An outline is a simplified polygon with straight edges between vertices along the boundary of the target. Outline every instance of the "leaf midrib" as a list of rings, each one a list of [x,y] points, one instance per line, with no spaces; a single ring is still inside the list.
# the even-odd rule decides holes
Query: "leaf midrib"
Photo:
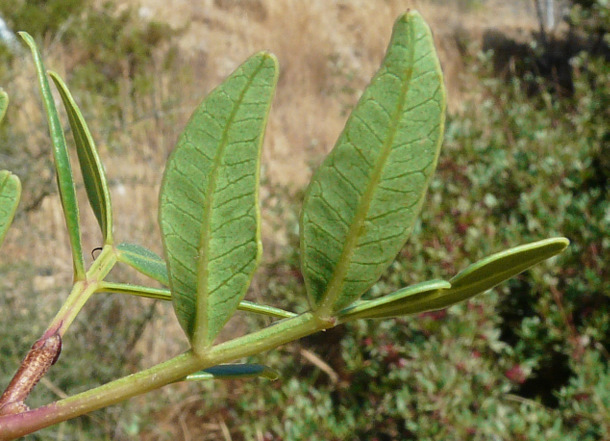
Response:
[[[216,179],[222,164],[222,158],[228,144],[228,135],[235,118],[247,92],[258,74],[262,69],[266,60],[263,56],[259,65],[250,76],[238,99],[235,103],[223,130],[220,145],[216,152],[206,191],[206,196],[204,202],[204,214],[202,224],[202,228],[198,250],[199,258],[197,288],[197,313],[195,318],[195,322],[193,338],[193,348],[203,348],[210,344],[208,341],[209,322],[207,312],[208,294],[208,274],[209,254],[206,249],[209,244],[211,233],[212,206],[216,187]]]
[[[408,26],[409,31],[408,46],[409,51],[407,69],[407,77],[403,83],[398,101],[395,107],[389,132],[382,147],[382,151],[377,160],[370,179],[354,217],[354,221],[350,226],[345,244],[342,251],[336,268],[325,292],[322,296],[323,300],[318,309],[318,314],[323,316],[330,314],[336,301],[341,294],[345,279],[365,220],[372,202],[374,193],[379,183],[384,166],[391,151],[406,100],[410,85],[413,72],[413,62],[415,51],[414,26]]]

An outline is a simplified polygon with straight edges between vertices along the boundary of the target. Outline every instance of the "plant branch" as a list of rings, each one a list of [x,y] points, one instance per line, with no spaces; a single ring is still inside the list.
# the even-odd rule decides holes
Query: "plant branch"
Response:
[[[255,332],[212,347],[205,353],[199,356],[189,351],[170,360],[145,370],[111,382],[104,385],[34,410],[12,415],[0,416],[0,441],[8,441],[52,425],[119,402],[140,394],[148,392],[163,386],[183,379],[188,375],[196,371],[266,351],[335,325],[334,320],[322,321],[309,312],[293,318],[282,320],[270,326]]]
[[[62,338],[66,331],[86,302],[96,290],[98,284],[109,272],[117,261],[113,246],[107,245],[88,271],[84,280],[76,281],[71,292],[61,308],[41,338],[36,341],[25,357],[11,381],[0,398],[0,415],[18,414],[29,410],[25,401],[35,386],[60,356],[62,344]]]

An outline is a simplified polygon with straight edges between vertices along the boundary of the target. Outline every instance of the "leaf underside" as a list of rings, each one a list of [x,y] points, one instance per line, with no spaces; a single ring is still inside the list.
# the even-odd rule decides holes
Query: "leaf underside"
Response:
[[[201,350],[210,345],[245,295],[261,255],[258,197],[260,150],[268,113],[277,78],[277,63],[272,55],[261,53],[250,58],[209,95],[194,113],[167,163],[160,195],[160,222],[174,308],[180,323],[190,340],[194,350]]]
[[[0,170],[0,247],[2,244],[6,233],[12,222],[20,199],[21,191],[21,185],[17,176],[5,170]]]
[[[81,280],[85,278],[85,271],[81,240],[79,212],[72,172],[66,145],[63,129],[60,123],[57,111],[49,85],[42,59],[35,42],[31,36],[23,31],[19,33],[30,49],[33,56],[49,127],[52,143],[55,168],[60,197],[69,237],[72,252],[75,280]]]
[[[352,303],[376,282],[407,240],[420,210],[430,177],[435,169],[443,134],[445,107],[445,94],[442,75],[429,28],[418,13],[411,11],[400,17],[395,23],[392,38],[382,65],[353,111],[336,145],[312,178],[305,199],[301,219],[301,251],[302,267],[311,307],[321,313],[332,313]]]
[[[53,72],[49,73],[59,92],[65,107],[74,138],[79,163],[83,178],[86,191],[90,205],[100,226],[105,244],[112,244],[112,212],[108,187],[104,169],[89,129],[83,116],[78,106],[74,100],[67,86],[59,76]]]
[[[118,261],[125,263],[143,274],[148,276],[164,285],[169,286],[169,280],[165,261],[155,253],[140,245],[128,243],[122,243],[116,246],[117,252],[117,257]]]

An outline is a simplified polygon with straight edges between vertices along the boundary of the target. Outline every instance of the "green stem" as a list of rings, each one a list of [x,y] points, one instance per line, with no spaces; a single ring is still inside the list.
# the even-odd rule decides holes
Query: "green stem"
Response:
[[[116,403],[182,379],[188,375],[199,370],[263,352],[335,325],[334,320],[322,321],[309,312],[293,318],[282,320],[268,327],[250,334],[212,347],[201,356],[188,352],[163,363],[104,385],[37,409],[14,415],[0,417],[0,441],[7,441],[58,423]]]
[[[114,247],[111,245],[105,245],[97,259],[93,263],[86,273],[85,280],[75,282],[73,289],[49,326],[46,333],[56,332],[63,336],[86,302],[97,289],[99,284],[110,271],[116,263],[117,259]]]
[[[171,301],[171,293],[168,289],[160,288],[155,288],[143,286],[120,283],[104,282],[98,284],[97,292],[102,292],[124,294],[167,301]],[[266,305],[261,305],[248,301],[241,301],[238,306],[238,310],[264,315],[276,318],[288,318],[297,317],[296,313],[291,312],[278,308]]]

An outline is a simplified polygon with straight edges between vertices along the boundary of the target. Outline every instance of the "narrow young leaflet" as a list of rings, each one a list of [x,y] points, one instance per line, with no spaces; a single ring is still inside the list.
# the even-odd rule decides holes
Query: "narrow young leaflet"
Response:
[[[78,158],[89,202],[102,231],[105,244],[112,244],[112,212],[108,187],[104,169],[89,129],[79,108],[72,96],[67,86],[55,71],[49,73],[59,92],[65,107],[74,138]]]
[[[261,254],[258,197],[260,150],[269,109],[277,78],[277,62],[271,54],[259,53],[249,59],[208,96],[192,116],[169,159],[164,174],[160,197],[160,222],[174,308],[180,323],[190,340],[194,351],[202,351],[209,346],[243,299]]]
[[[418,13],[411,11],[400,17],[395,23],[392,38],[382,65],[353,111],[335,147],[314,175],[305,198],[301,221],[301,250],[302,268],[311,306],[320,315],[326,315],[341,309],[359,298],[382,274],[408,238],[420,209],[431,176],[435,168],[443,134],[445,107],[445,94],[442,75],[429,28]]]
[[[76,280],[82,280],[85,276],[84,261],[82,251],[79,214],[72,172],[63,131],[53,99],[40,53],[32,37],[27,32],[20,32],[19,34],[30,48],[34,59],[42,97],[45,108],[52,142],[57,182],[72,251],[73,263]]]

